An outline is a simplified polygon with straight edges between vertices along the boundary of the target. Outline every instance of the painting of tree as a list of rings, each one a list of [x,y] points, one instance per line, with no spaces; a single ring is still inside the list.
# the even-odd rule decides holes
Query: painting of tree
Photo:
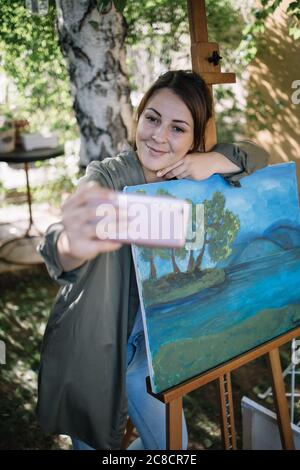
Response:
[[[237,191],[217,174],[205,181],[177,180],[126,188],[127,192],[135,192],[142,189],[147,195],[172,196],[181,199],[186,198],[192,204],[190,227],[191,240],[197,239],[197,243],[188,242],[181,250],[132,247],[135,264],[146,339],[148,346],[148,357],[152,388],[156,393],[169,388],[240,354],[291,329],[300,324],[300,217],[294,163],[270,166],[243,179],[243,186]]]

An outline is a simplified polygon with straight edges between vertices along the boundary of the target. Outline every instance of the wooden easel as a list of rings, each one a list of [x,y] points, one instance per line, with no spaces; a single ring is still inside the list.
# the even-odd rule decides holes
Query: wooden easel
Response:
[[[234,418],[231,378],[231,372],[236,369],[267,353],[271,375],[273,392],[278,420],[280,435],[283,449],[294,450],[294,445],[289,414],[283,379],[279,353],[279,347],[300,335],[300,327],[289,332],[223,364],[159,394],[154,394],[151,389],[150,377],[146,379],[148,393],[166,405],[166,419],[167,449],[177,450],[182,448],[182,399],[184,395],[199,388],[204,385],[218,379],[221,414],[221,428],[223,445],[224,449],[236,449],[236,436]],[[193,70],[201,75],[211,90],[214,84],[235,83],[235,73],[222,73],[219,63],[220,59],[218,43],[208,42],[207,19],[205,9],[205,0],[187,0],[191,41],[191,54]],[[208,124],[205,137],[206,151],[210,149],[217,141],[215,120],[214,115]],[[126,430],[122,443],[123,450],[127,446],[134,426],[129,418]]]
[[[219,54],[219,47],[217,43],[209,42],[208,37],[207,21],[205,7],[205,0],[187,0],[187,5],[189,20],[189,25],[191,41],[191,48],[192,70],[201,75],[212,92],[212,86],[215,84],[235,83],[236,78],[234,73],[222,73],[220,64],[219,63],[222,58]],[[213,117],[210,121],[207,126],[205,142],[206,146],[206,151],[216,144],[217,140],[215,118]]]
[[[182,447],[182,400],[183,396],[215,380],[218,380],[220,406],[221,412],[221,430],[223,446],[226,450],[236,450],[236,437],[233,406],[233,402],[231,380],[231,372],[248,363],[266,354],[267,354],[269,367],[271,375],[273,393],[282,447],[285,450],[294,450],[294,444],[282,371],[279,352],[279,347],[285,344],[300,335],[300,326],[235,358],[223,364],[174,387],[158,394],[153,393],[151,387],[150,378],[146,377],[147,392],[155,398],[166,404],[166,441],[168,450],[180,450]],[[123,439],[121,448],[126,449],[128,445],[134,426],[129,418]]]
[[[147,389],[150,394],[166,404],[167,414],[167,449],[181,449],[182,441],[182,396],[214,380],[218,379],[221,414],[221,426],[223,445],[225,449],[236,449],[236,438],[233,407],[231,372],[245,364],[267,353],[272,380],[273,392],[275,400],[282,446],[285,449],[294,449],[293,440],[279,354],[279,347],[300,334],[300,328],[297,328],[238,357],[226,363],[158,395],[152,393],[149,377],[147,379]],[[208,38],[207,21],[205,9],[205,0],[187,0],[191,41],[191,54],[193,70],[201,75],[212,90],[212,85],[217,84],[232,83],[236,81],[234,73],[222,73],[219,63],[220,59],[218,44],[209,42]],[[214,116],[208,125],[206,135],[206,150],[210,149],[217,141],[215,120]]]
[[[279,347],[300,335],[300,327],[299,327],[288,332],[221,365],[159,394],[154,394],[151,389],[150,378],[146,379],[148,393],[162,402],[166,404],[166,417],[167,449],[174,450],[182,449],[182,397],[188,393],[193,391],[215,380],[218,380],[221,411],[221,427],[223,446],[226,449],[236,449],[236,437],[234,419],[231,380],[231,372],[261,356],[267,354],[271,374],[273,393],[278,420],[279,430],[283,449],[288,450],[294,450],[294,445],[289,414],[283,379],[279,353]]]

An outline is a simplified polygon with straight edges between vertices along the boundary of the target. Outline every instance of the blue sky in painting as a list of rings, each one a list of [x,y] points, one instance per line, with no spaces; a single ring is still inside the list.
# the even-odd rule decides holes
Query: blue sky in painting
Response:
[[[154,195],[158,189],[163,188],[178,198],[184,199],[187,197],[196,203],[200,203],[207,199],[211,199],[214,192],[218,191],[222,192],[226,199],[226,207],[240,218],[241,228],[236,239],[236,243],[250,240],[262,235],[270,226],[281,223],[293,227],[300,226],[299,208],[295,162],[273,165],[258,171],[251,175],[241,180],[241,188],[232,187],[220,175],[215,175],[205,181],[179,180],[137,186],[127,187],[125,192],[135,192],[140,188],[144,189],[148,195]],[[156,259],[157,268],[160,276],[171,270],[167,262]],[[148,277],[148,262],[141,272],[143,278]],[[178,263],[184,271],[186,262]]]

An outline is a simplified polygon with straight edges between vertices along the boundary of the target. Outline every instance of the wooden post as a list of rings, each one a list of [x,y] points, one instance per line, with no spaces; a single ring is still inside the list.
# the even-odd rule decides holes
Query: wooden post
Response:
[[[134,425],[131,420],[130,417],[128,417],[126,427],[121,444],[120,449],[122,450],[126,450],[129,444],[130,440],[132,434],[134,429]]]
[[[269,364],[271,371],[273,393],[277,414],[277,418],[279,429],[282,445],[284,450],[294,450],[294,444],[287,401],[286,399],[285,390],[280,359],[279,351],[278,347],[268,353]]]
[[[221,73],[219,49],[218,43],[208,42],[208,36],[207,21],[205,7],[205,0],[187,0],[187,3],[191,41],[191,49],[192,69],[197,73],[201,75],[209,87],[213,95],[212,84],[233,83],[236,81],[234,73]],[[210,150],[217,142],[217,138],[215,118],[214,114],[207,126],[205,138],[205,147],[206,151]]]
[[[182,396],[166,404],[166,427],[167,449],[172,450],[178,450],[182,449]]]

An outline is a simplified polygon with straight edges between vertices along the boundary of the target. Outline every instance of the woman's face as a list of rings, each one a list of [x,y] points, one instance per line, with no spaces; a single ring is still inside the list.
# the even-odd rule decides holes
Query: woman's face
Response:
[[[145,176],[147,182],[163,180],[156,176],[157,171],[161,170],[181,160],[193,147],[194,125],[192,116],[190,111],[183,101],[171,90],[166,87],[155,92],[146,104],[138,122],[136,134],[136,141],[137,153],[143,169]]]

